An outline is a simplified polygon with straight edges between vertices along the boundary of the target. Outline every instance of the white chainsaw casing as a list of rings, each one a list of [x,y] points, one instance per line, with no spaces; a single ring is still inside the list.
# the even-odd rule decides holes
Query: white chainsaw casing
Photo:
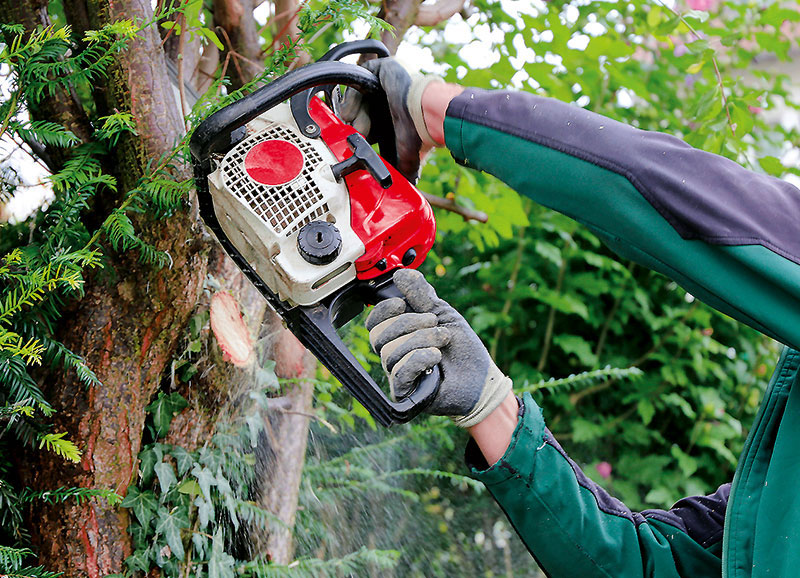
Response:
[[[335,180],[330,167],[338,162],[321,139],[311,139],[303,137],[295,122],[288,103],[282,103],[246,125],[247,136],[230,150],[218,163],[215,171],[209,175],[209,187],[218,221],[225,234],[264,282],[282,300],[298,305],[314,305],[356,278],[355,261],[365,253],[365,246],[352,229],[349,197],[346,185]],[[245,156],[255,145],[270,140],[288,141],[299,149],[303,158],[302,170],[290,181],[276,186],[266,185],[253,179],[245,168]],[[342,242],[340,252],[333,262],[323,265],[311,264],[300,254],[297,243],[298,231],[311,221],[326,221],[334,224],[340,233]]]

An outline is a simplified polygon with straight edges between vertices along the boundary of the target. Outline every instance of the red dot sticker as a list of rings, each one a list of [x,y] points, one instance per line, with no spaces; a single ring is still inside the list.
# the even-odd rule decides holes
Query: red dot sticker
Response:
[[[249,176],[259,183],[270,186],[276,186],[285,184],[297,177],[302,171],[304,163],[303,155],[299,148],[290,142],[279,140],[268,140],[257,144],[248,152],[245,158],[245,168]]]

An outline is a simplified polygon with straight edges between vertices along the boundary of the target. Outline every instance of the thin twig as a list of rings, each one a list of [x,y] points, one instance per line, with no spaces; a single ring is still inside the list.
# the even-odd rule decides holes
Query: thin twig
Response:
[[[505,318],[510,311],[513,301],[513,293],[517,283],[518,275],[520,270],[525,242],[525,227],[521,227],[519,231],[519,236],[513,268],[509,279],[507,297],[501,310],[501,318]],[[498,326],[495,331],[490,352],[491,359],[496,359],[497,350],[503,331],[503,326]]]
[[[622,284],[618,295],[613,304],[611,309],[605,319],[599,335],[597,345],[595,351],[595,356],[599,362],[600,356],[604,348],[608,333],[610,329],[610,324],[618,311],[627,286],[628,281],[630,277],[626,277]],[[627,268],[630,273],[636,264],[630,261]]]
[[[556,310],[554,305],[550,306],[543,345],[537,366],[537,370],[542,372],[546,364],[549,351],[552,340]],[[560,294],[566,274],[567,266],[567,258],[562,255],[562,262],[559,271],[555,291],[556,294]]]
[[[454,200],[440,197],[428,193],[422,192],[423,197],[428,201],[430,205],[450,211],[460,215],[466,220],[474,220],[483,223],[488,222],[488,217],[486,213],[460,206]]]
[[[733,136],[736,137],[734,125],[729,110],[722,77],[715,57],[711,55],[711,61],[713,65],[721,93],[721,98],[728,122],[729,127]],[[660,5],[668,10],[677,17],[698,40],[703,40],[700,35],[683,16],[672,7],[667,5],[661,0],[656,0]]]
[[[184,56],[186,33],[186,14],[182,12],[179,19],[181,28],[181,33],[179,36],[178,59],[178,85],[180,99],[181,113],[185,130],[188,132],[190,127],[187,118],[187,108],[184,79]]]

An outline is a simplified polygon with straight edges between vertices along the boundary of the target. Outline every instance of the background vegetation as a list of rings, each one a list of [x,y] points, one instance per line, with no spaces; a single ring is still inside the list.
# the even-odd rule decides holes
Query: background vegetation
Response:
[[[0,224],[0,573],[16,576],[150,575],[210,577],[300,575],[538,575],[533,562],[482,487],[462,474],[463,433],[437,417],[382,431],[321,367],[286,369],[301,357],[232,268],[194,220],[180,107],[192,129],[203,116],[291,65],[297,55],[317,58],[332,44],[368,30],[395,47],[400,40],[429,51],[446,79],[474,86],[520,88],[571,102],[642,128],[670,132],[697,146],[774,175],[800,174],[787,161],[798,127],[777,121],[780,112],[797,108],[788,78],[769,65],[797,58],[797,10],[775,3],[547,2],[442,2],[434,18],[416,2],[386,2],[382,8],[352,1],[297,4],[276,2],[267,25],[256,26],[251,2],[159,3],[157,16],[123,2],[82,19],[61,3],[8,5],[0,70],[6,79],[0,104],[0,127],[6,146],[22,146],[47,169],[54,198],[20,222]],[[666,507],[682,496],[707,493],[729,480],[777,355],[777,345],[697,301],[666,278],[616,258],[575,222],[520,198],[495,179],[457,166],[440,150],[427,162],[419,189],[490,217],[487,224],[466,220],[457,212],[437,211],[439,238],[423,269],[441,295],[463,312],[520,391],[532,391],[552,431],[587,473],[634,509]],[[236,294],[256,339],[257,362],[242,371],[227,364],[209,328],[208,300],[220,289]],[[137,105],[142,88],[130,80],[138,54],[178,63],[179,103],[154,119],[169,136],[156,147],[151,113]],[[3,163],[2,202],[26,193],[26,180],[13,162]],[[347,336],[365,364],[377,369],[362,327],[354,323]],[[390,34],[376,16],[387,19],[397,32]],[[240,7],[238,21],[222,8]],[[218,58],[204,69],[200,55]]]

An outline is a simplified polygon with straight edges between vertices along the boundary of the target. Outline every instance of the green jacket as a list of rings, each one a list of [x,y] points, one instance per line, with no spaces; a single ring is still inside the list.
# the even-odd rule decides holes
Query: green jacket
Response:
[[[528,94],[499,91],[468,90],[451,102],[445,121],[445,141],[457,161],[495,175],[521,193],[586,225],[621,255],[667,275],[703,301],[786,344],[740,460],[732,484],[725,484],[712,495],[682,499],[669,510],[632,511],[586,477],[547,430],[540,410],[527,394],[523,400],[520,419],[508,450],[499,462],[488,468],[473,443],[466,450],[475,475],[485,483],[545,572],[552,577],[605,576],[609,577],[800,576],[800,493],[793,484],[800,479],[800,386],[794,388],[800,361],[800,330],[800,190],[780,180],[747,171],[729,160],[692,148],[671,136],[638,130],[573,106]]]

